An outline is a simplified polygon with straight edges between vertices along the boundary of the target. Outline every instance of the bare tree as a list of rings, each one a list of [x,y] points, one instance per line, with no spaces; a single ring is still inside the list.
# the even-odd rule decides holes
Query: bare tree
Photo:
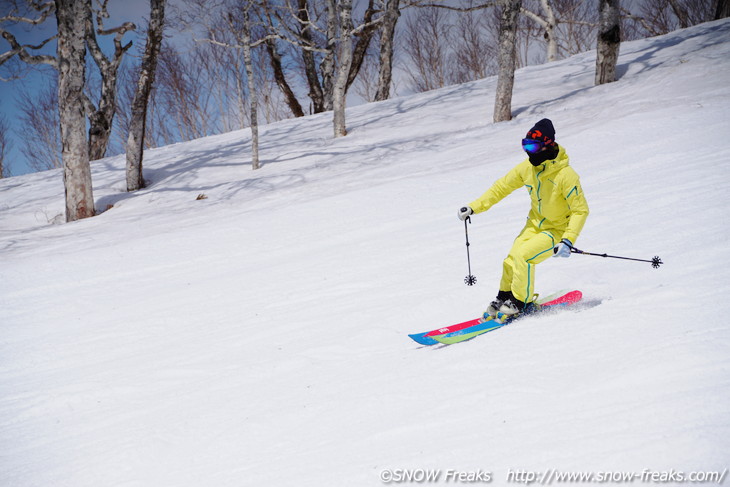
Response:
[[[86,40],[89,52],[99,70],[101,83],[98,106],[88,97],[84,98],[89,124],[89,160],[96,160],[104,157],[108,147],[113,124],[113,120],[117,110],[117,81],[119,69],[124,55],[132,45],[131,41],[123,46],[122,39],[127,32],[135,30],[136,26],[130,22],[125,22],[121,26],[109,29],[104,29],[104,19],[109,17],[107,9],[109,0],[101,0],[99,4],[99,9],[96,13],[96,30],[93,22],[91,8],[86,19]],[[114,47],[114,52],[111,58],[107,57],[100,47],[96,35],[114,35],[113,43]]]
[[[535,42],[542,42],[542,28],[535,22],[524,15],[520,15],[518,22],[517,38],[516,39],[517,47],[516,68],[523,67],[533,63],[540,64],[545,62],[545,56],[544,51],[537,50],[534,46]],[[499,25],[501,16],[500,12],[495,9],[496,25]]]
[[[170,124],[176,135],[175,141],[184,141],[191,140],[218,132],[217,124],[220,118],[210,107],[214,92],[209,83],[209,73],[205,72],[209,65],[203,61],[207,53],[201,46],[193,46],[184,56],[173,47],[163,43],[158,58],[158,66],[156,76],[156,100],[163,108],[167,118],[166,124]]]
[[[365,59],[374,35],[378,31],[383,19],[381,19],[377,22],[373,21],[376,13],[375,0],[368,0],[368,5],[363,16],[362,24],[358,30],[354,30],[354,25],[351,25],[352,31],[352,35],[356,40],[355,45],[351,47],[351,61],[347,79],[346,90],[347,92],[358,75]],[[350,8],[351,12],[350,17],[351,24],[354,22],[352,18],[352,10],[353,6],[351,4]]]
[[[247,2],[242,8],[243,9],[242,42],[242,46],[244,58],[244,63],[248,80],[248,85],[249,93],[252,140],[252,170],[259,169],[260,165],[259,156],[259,138],[257,104],[257,93],[253,67],[252,52],[251,24],[250,15],[251,2]]]
[[[360,98],[369,102],[375,102],[378,90],[379,72],[379,55],[376,49],[371,46],[366,55],[361,67],[357,78],[352,87],[355,92]]]
[[[715,10],[713,19],[718,20],[718,19],[730,17],[730,0],[716,0]]]
[[[333,121],[335,137],[341,137],[347,134],[345,117],[346,97],[349,76],[353,58],[353,54],[352,37],[353,33],[352,10],[352,0],[328,0],[332,5],[336,3],[339,16],[339,27],[340,33],[338,58],[338,62],[335,81],[333,91],[333,106],[334,114]]]
[[[616,66],[618,58],[621,38],[620,19],[620,0],[599,0],[600,21],[597,42],[597,49],[595,83],[597,85],[612,82],[616,80]]]
[[[347,81],[344,87],[345,95],[357,77],[367,56],[372,40],[385,29],[385,36],[381,36],[383,51],[383,83],[387,84],[389,90],[392,77],[392,45],[393,31],[398,18],[399,0],[368,0],[360,10],[362,18],[355,19],[352,0],[285,0],[281,2],[270,2],[262,1],[259,16],[265,20],[268,30],[265,36],[271,39],[268,44],[282,44],[287,46],[284,50],[288,57],[298,61],[302,79],[306,84],[311,102],[311,110],[315,113],[333,110],[336,96],[341,96],[336,81],[338,76],[347,74]],[[284,91],[289,85],[283,76],[277,76],[277,83]],[[349,68],[344,72],[343,62]],[[284,97],[289,100],[289,94]]]
[[[314,113],[319,113],[327,110],[331,108],[331,103],[328,102],[328,96],[323,88],[324,83],[320,81],[318,73],[316,58],[317,46],[315,42],[315,24],[312,20],[310,13],[310,4],[308,0],[297,0],[296,19],[296,31],[301,47],[299,53],[302,59],[303,69],[309,90],[309,95]],[[328,56],[320,64],[324,70],[328,69],[331,64]],[[286,26],[286,23],[282,23],[281,26]]]
[[[86,130],[84,103],[85,62],[86,48],[85,44],[86,22],[91,10],[91,0],[56,0],[56,15],[58,27],[57,53],[59,77],[58,88],[59,110],[64,170],[64,180],[66,196],[66,220],[70,222],[89,217],[95,214]]]
[[[10,129],[7,119],[4,115],[0,114],[0,179],[11,175],[10,169],[5,162],[6,158],[11,146],[11,143],[8,136]]]
[[[470,12],[459,14],[456,20],[456,28],[451,31],[450,44],[453,51],[451,71],[451,81],[461,83],[481,79],[498,72],[497,61],[498,32],[493,32],[491,10],[481,9]]]
[[[546,47],[546,61],[551,62],[557,60],[561,54],[569,56],[592,48],[596,23],[595,11],[589,2],[578,0],[528,0],[521,10],[526,17],[540,26],[543,41]]]
[[[143,175],[143,165],[144,143],[146,133],[147,111],[149,98],[155,79],[158,55],[161,48],[164,27],[165,9],[166,0],[150,0],[150,18],[147,33],[147,38],[136,90],[132,104],[131,119],[126,149],[126,173],[127,191],[135,191],[145,186]]]
[[[689,14],[687,10],[683,4],[677,0],[668,0],[669,4],[671,7],[679,22],[680,28],[686,28],[690,26]]]
[[[48,65],[56,69],[58,68],[57,61],[54,56],[42,54],[31,55],[28,50],[35,51],[39,51],[45,47],[48,43],[57,39],[58,35],[54,35],[47,38],[40,43],[35,45],[27,44],[20,44],[14,35],[2,26],[6,23],[25,23],[33,26],[42,24],[56,12],[56,4],[50,1],[42,3],[37,1],[30,1],[26,3],[30,11],[20,13],[20,6],[15,2],[10,2],[12,7],[6,15],[0,18],[0,35],[10,44],[10,49],[0,55],[0,66],[17,56],[22,61],[28,64],[35,65]]]
[[[633,13],[623,10],[624,17],[638,24],[643,31],[638,37],[662,35],[677,29],[690,26],[713,19],[723,3],[728,0],[689,0],[676,1],[672,0],[655,0],[657,1],[642,3],[638,9],[638,13]]]
[[[547,46],[547,62],[551,62],[557,60],[558,56],[558,40],[557,36],[558,18],[554,9],[549,0],[539,0],[539,5],[542,12],[542,16],[538,11],[522,7],[521,12],[542,27],[544,31],[544,36]]]
[[[284,95],[287,104],[292,113],[296,117],[300,117],[304,116],[304,112],[293,90],[287,80],[283,66],[282,54],[280,52],[275,39],[267,39],[265,43],[271,66],[274,73],[274,77],[277,85]]]
[[[446,40],[449,29],[443,9],[429,6],[418,10],[407,18],[405,22],[405,32],[403,49],[408,58],[405,70],[410,79],[412,90],[419,92],[428,91],[446,86],[448,73]]]
[[[17,105],[20,111],[19,119],[23,126],[23,136],[21,140],[20,150],[25,157],[29,167],[36,171],[41,171],[63,167],[61,155],[60,124],[58,106],[58,89],[57,74],[54,70],[52,79],[41,87],[34,90],[24,85],[20,90]]]
[[[522,0],[502,0],[502,9],[499,39],[499,70],[494,109],[494,122],[508,121],[512,119],[511,105],[516,58],[516,40],[518,21]]]
[[[96,16],[97,28],[94,28],[93,13],[91,8],[84,12],[88,16],[82,19],[85,23],[85,40],[88,51],[99,69],[100,79],[100,89],[97,106],[88,95],[82,94],[86,113],[89,119],[89,133],[88,148],[91,160],[98,159],[104,156],[107,150],[116,110],[117,82],[117,73],[125,52],[131,46],[131,42],[124,46],[121,41],[125,33],[135,28],[134,24],[128,22],[111,29],[104,29],[104,19],[108,17],[107,8],[108,0],[98,0],[99,9]],[[39,51],[50,42],[58,38],[57,33],[36,45],[21,45],[12,33],[0,27],[0,32],[12,48],[0,56],[0,65],[16,55],[23,62],[34,65],[45,64],[59,70],[59,65],[56,57],[44,54],[32,55],[31,51]],[[51,1],[29,0],[25,2],[26,15],[20,15],[22,4],[11,0],[12,7],[9,14],[0,19],[0,23],[9,22],[22,22],[32,25],[42,24],[58,9],[57,4]],[[115,34],[114,42],[115,50],[110,60],[100,48],[96,35],[104,35]],[[85,82],[90,81],[85,74]],[[35,18],[28,15],[35,14]]]
[[[594,3],[580,0],[553,0],[554,7],[559,17],[557,39],[558,37],[559,52],[565,56],[569,56],[593,49],[595,45],[595,39],[598,22],[598,12]]]
[[[395,33],[396,25],[400,16],[400,0],[386,0],[383,24],[380,36],[380,46],[379,69],[377,91],[375,97],[375,101],[381,101],[389,98],[392,84],[393,60]]]

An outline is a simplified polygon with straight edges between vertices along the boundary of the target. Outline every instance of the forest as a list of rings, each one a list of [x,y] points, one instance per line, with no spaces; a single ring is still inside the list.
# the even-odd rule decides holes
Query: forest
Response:
[[[621,42],[659,35],[729,15],[728,0],[591,1],[559,0],[149,0],[139,12],[123,8],[122,0],[12,0],[4,2],[0,16],[0,76],[2,86],[12,85],[17,96],[0,104],[0,176],[64,167],[69,221],[94,215],[89,162],[113,155],[127,153],[127,187],[130,192],[145,186],[142,166],[143,150],[251,127],[254,169],[258,168],[258,125],[327,111],[333,112],[333,137],[346,136],[345,106],[373,102],[498,75],[494,122],[510,120],[514,71],[525,66],[552,62],[581,52],[597,49],[596,85],[616,80],[615,65]]]

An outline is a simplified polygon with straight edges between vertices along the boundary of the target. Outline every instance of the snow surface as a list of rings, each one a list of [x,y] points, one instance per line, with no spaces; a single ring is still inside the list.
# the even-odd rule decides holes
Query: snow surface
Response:
[[[382,470],[412,468],[493,472],[493,485],[505,485],[510,469],[602,471],[722,470],[730,466],[730,307],[727,271],[729,195],[730,21],[725,20],[621,45],[620,82],[593,87],[594,51],[517,72],[513,122],[491,124],[495,78],[348,109],[349,136],[333,140],[330,113],[280,122],[262,128],[262,170],[250,170],[250,131],[240,131],[147,151],[145,161],[149,188],[125,194],[123,155],[92,164],[97,208],[106,211],[95,218],[64,225],[62,173],[53,171],[0,180],[0,486],[380,486]],[[469,230],[474,288],[462,283],[467,271],[463,227],[455,212],[523,158],[519,141],[535,121],[549,116],[580,177],[592,211],[577,246],[585,250],[649,259],[658,254],[666,264],[656,271],[649,264],[581,256],[547,261],[538,268],[538,292],[580,288],[586,297],[581,309],[521,320],[518,324],[455,346],[421,348],[406,335],[476,317],[496,293],[502,260],[528,213],[528,196],[519,190],[487,213],[475,216]]]

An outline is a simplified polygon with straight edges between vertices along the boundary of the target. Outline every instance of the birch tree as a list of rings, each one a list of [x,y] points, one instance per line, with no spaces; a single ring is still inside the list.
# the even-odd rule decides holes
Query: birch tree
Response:
[[[527,8],[521,7],[521,12],[529,18],[541,26],[544,30],[544,36],[547,46],[546,57],[547,55],[547,62],[551,62],[557,60],[558,52],[558,42],[557,35],[558,19],[552,6],[549,0],[539,0],[539,4],[543,13],[543,15]]]
[[[235,7],[231,5],[224,10],[225,22],[227,26],[225,32],[208,25],[207,32],[208,38],[199,40],[216,46],[238,50],[242,51],[247,81],[249,118],[252,137],[251,141],[252,153],[252,170],[260,169],[259,148],[258,93],[253,57],[253,49],[259,46],[267,44],[271,39],[265,36],[254,41],[253,36],[253,22],[251,15],[254,5],[253,0],[245,0]],[[224,34],[235,39],[225,39],[220,37]],[[269,44],[268,49],[275,48]]]
[[[599,0],[599,25],[597,43],[597,49],[595,83],[597,85],[612,82],[616,80],[616,68],[619,52],[621,35],[620,22],[620,0]]]
[[[116,112],[117,76],[124,54],[131,46],[132,42],[122,45],[122,36],[136,28],[132,22],[126,22],[116,28],[104,29],[104,19],[109,17],[107,10],[108,0],[97,1],[99,7],[96,13],[96,29],[94,25],[92,8],[84,10],[84,39],[89,52],[99,70],[100,78],[100,87],[97,106],[86,93],[81,93],[85,111],[89,121],[89,129],[88,148],[91,161],[105,156],[109,143],[114,117]],[[53,35],[36,45],[20,44],[14,35],[0,26],[0,33],[10,46],[10,50],[0,55],[0,65],[17,55],[20,60],[30,65],[47,65],[59,70],[57,57],[45,54],[31,54],[41,50],[50,42],[57,39],[61,33]],[[10,13],[0,19],[0,23],[9,22],[23,22],[34,26],[43,24],[50,15],[57,11],[58,4],[51,1],[28,0],[23,5],[28,11],[26,15],[20,15],[21,4],[13,0]],[[111,57],[106,56],[99,46],[97,35],[111,35],[115,35],[113,42],[114,52]],[[32,12],[36,17],[29,16]]]
[[[242,46],[244,61],[248,82],[252,140],[252,170],[259,169],[260,165],[259,156],[259,138],[257,104],[257,94],[251,50],[252,50],[251,26],[250,13],[251,3],[247,2],[243,7]]]
[[[145,48],[135,94],[132,104],[130,125],[126,148],[126,175],[127,191],[135,191],[145,186],[143,175],[143,159],[149,97],[155,80],[158,56],[161,48],[164,27],[165,9],[166,0],[150,0],[150,17]]]
[[[0,179],[10,175],[10,171],[5,162],[6,155],[10,149],[11,144],[8,135],[10,129],[6,117],[0,114]]]
[[[383,23],[380,38],[380,45],[379,66],[378,81],[375,99],[377,101],[382,101],[389,98],[392,84],[393,60],[395,33],[396,25],[400,16],[400,0],[385,0],[385,6]]]
[[[21,44],[11,32],[3,27],[8,22],[27,24],[31,26],[42,24],[56,12],[56,3],[49,1],[44,3],[33,1],[27,4],[31,11],[24,14],[20,14],[20,6],[13,3],[12,7],[7,14],[0,18],[0,35],[9,43],[10,49],[0,55],[0,66],[5,64],[16,56],[22,61],[31,65],[47,65],[58,70],[58,64],[55,56],[44,54],[30,54],[41,50],[50,42],[54,41],[58,38],[58,34],[54,34],[38,44]]]
[[[551,62],[557,60],[561,53],[570,55],[585,51],[593,46],[596,23],[596,11],[589,3],[581,0],[532,0],[522,7],[521,12],[530,20],[538,25],[541,29],[546,48],[546,61]]]
[[[345,116],[346,99],[348,80],[352,63],[352,57],[353,49],[351,36],[353,31],[352,12],[352,0],[340,0],[336,2],[339,16],[339,24],[340,35],[339,42],[338,63],[333,92],[333,106],[334,114],[333,118],[334,132],[335,138],[347,135]],[[334,5],[335,0],[327,0]]]
[[[98,106],[94,104],[90,98],[85,95],[84,99],[86,112],[89,120],[89,157],[91,161],[103,158],[106,154],[112,129],[113,120],[117,110],[117,82],[119,70],[124,54],[132,45],[131,41],[123,45],[122,41],[125,33],[136,29],[135,23],[125,22],[120,26],[109,29],[104,29],[104,19],[109,17],[107,10],[108,0],[103,0],[96,14],[96,29],[94,26],[91,9],[86,20],[86,40],[89,52],[100,72],[101,84]],[[114,47],[114,52],[111,58],[105,55],[98,43],[97,35],[114,35],[113,43]]]
[[[512,116],[511,104],[516,64],[516,43],[518,20],[522,0],[501,0],[501,6],[502,10],[501,15],[499,37],[499,52],[498,56],[499,68],[493,119],[494,123],[511,120]]]
[[[89,217],[95,214],[88,146],[86,138],[86,124],[84,104],[84,86],[86,70],[85,60],[86,50],[85,42],[86,24],[91,8],[91,0],[55,0],[55,6],[58,29],[57,54],[59,78],[58,85],[59,116],[60,120],[67,222]]]

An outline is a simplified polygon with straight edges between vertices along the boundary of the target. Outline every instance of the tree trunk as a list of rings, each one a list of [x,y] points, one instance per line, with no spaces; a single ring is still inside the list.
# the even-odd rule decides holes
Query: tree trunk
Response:
[[[681,3],[676,0],[668,0],[670,5],[678,20],[681,28],[688,28],[691,24],[687,10]]]
[[[541,0],[542,5],[547,17],[547,24],[545,30],[545,38],[547,42],[547,62],[552,62],[557,60],[558,55],[557,26],[558,22],[553,9],[548,0]]]
[[[314,53],[311,50],[303,49],[302,54],[306,77],[308,82],[309,90],[309,96],[312,102],[314,113],[320,113],[326,111],[325,106],[323,90],[318,77]],[[308,9],[309,7],[308,0],[298,0],[298,10],[297,15],[300,25],[299,35],[304,42],[310,46],[314,45],[311,31],[312,31]]]
[[[333,110],[333,105],[336,65],[335,55],[335,51],[337,44],[337,28],[338,10],[342,8],[340,0],[326,0],[327,12],[327,26],[326,30],[327,50],[320,64],[324,107],[325,111]],[[351,0],[345,0],[350,6],[351,12]]]
[[[148,101],[155,79],[158,58],[163,38],[165,7],[166,0],[150,0],[150,18],[145,49],[135,95],[133,100],[130,126],[126,150],[126,173],[127,191],[134,191],[145,187],[143,176],[143,158]]]
[[[384,14],[385,18],[381,33],[380,44],[380,62],[378,84],[375,99],[377,101],[382,101],[389,98],[392,81],[392,70],[394,39],[396,24],[400,15],[399,4],[401,0],[387,0]]]
[[[616,66],[618,58],[620,46],[620,0],[600,0],[599,5],[599,25],[597,43],[597,51],[595,81],[596,85],[612,82],[616,80]]]
[[[116,104],[118,71],[126,51],[132,46],[132,41],[128,42],[126,46],[122,45],[122,39],[126,32],[135,30],[136,26],[132,22],[127,22],[116,28],[104,30],[102,20],[107,15],[106,4],[103,4],[97,18],[99,34],[107,35],[114,33],[114,53],[111,59],[107,58],[99,46],[92,18],[92,13],[90,9],[86,21],[86,43],[90,54],[99,70],[101,78],[101,90],[98,108],[86,97],[84,98],[89,124],[89,133],[88,144],[90,161],[104,158],[108,147],[112,130],[113,120],[117,110]]]
[[[113,119],[116,112],[117,76],[115,71],[112,75],[102,72],[102,92],[98,109],[88,112],[89,124],[89,137],[88,141],[89,159],[93,161],[105,157],[111,135]]]
[[[10,175],[9,172],[9,168],[5,166],[4,161],[5,161],[5,157],[10,145],[8,138],[9,131],[9,127],[6,118],[2,115],[0,115],[0,179]]]
[[[716,20],[724,18],[730,17],[730,0],[718,0],[717,5],[715,11],[714,19]]]
[[[55,0],[58,30],[57,53],[59,71],[58,92],[59,113],[62,145],[62,158],[64,166],[64,179],[67,223],[95,215],[88,147],[86,137],[86,121],[84,107],[85,56],[86,52],[85,42],[86,20],[90,14],[91,0]]]
[[[265,43],[274,75],[275,82],[283,94],[287,104],[292,113],[296,117],[300,117],[304,116],[303,110],[297,98],[286,79],[283,67],[281,54],[277,51],[276,41],[269,39]]]
[[[498,63],[499,69],[494,111],[494,123],[511,120],[511,103],[514,81],[514,76],[516,64],[516,33],[518,25],[518,21],[522,0],[501,0],[502,10],[500,22]]]
[[[243,8],[243,45],[244,63],[248,81],[252,142],[252,169],[255,170],[260,167],[259,156],[259,137],[257,107],[257,93],[254,75],[251,46],[250,13],[251,4],[247,3]]]
[[[357,41],[353,50],[352,56],[352,60],[347,83],[346,92],[355,80],[361,68],[374,33],[379,27],[375,24],[371,24],[363,29],[357,36]],[[364,15],[363,24],[370,24],[375,13],[374,0],[369,0],[368,7]]]
[[[352,28],[352,0],[340,0],[338,3],[340,22],[340,31],[338,64],[333,93],[334,127],[334,136],[338,137],[347,135],[345,116],[347,85],[348,78],[352,61],[352,41],[351,36]]]
[[[557,34],[558,20],[550,3],[549,0],[540,0],[540,4],[541,8],[544,13],[544,18],[538,14],[526,8],[521,9],[522,13],[542,27],[545,31],[544,36],[547,45],[546,50],[547,62],[551,62],[557,60],[558,54],[558,45]]]

